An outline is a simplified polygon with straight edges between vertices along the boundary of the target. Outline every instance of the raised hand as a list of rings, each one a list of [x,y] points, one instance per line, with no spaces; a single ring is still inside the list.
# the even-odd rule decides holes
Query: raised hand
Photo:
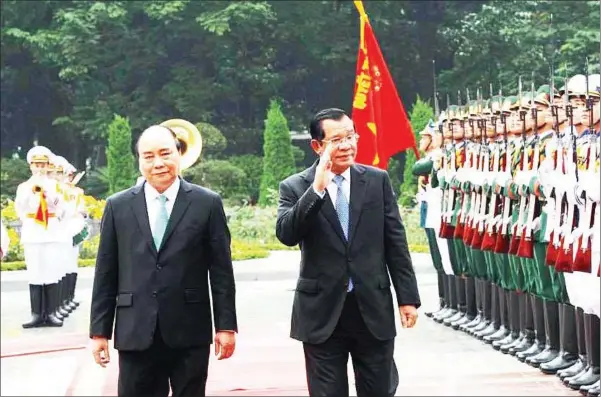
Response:
[[[324,192],[326,188],[332,180],[331,170],[332,166],[331,155],[333,150],[333,146],[329,142],[321,155],[320,160],[317,166],[315,177],[313,185],[314,189],[319,192]]]

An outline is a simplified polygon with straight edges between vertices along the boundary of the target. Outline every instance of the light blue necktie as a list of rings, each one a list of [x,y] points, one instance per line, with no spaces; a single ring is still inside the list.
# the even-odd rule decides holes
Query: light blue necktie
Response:
[[[159,209],[155,223],[153,237],[156,249],[159,250],[163,239],[169,218],[166,206],[167,198],[165,195],[161,194],[156,198],[159,202]]]
[[[343,192],[342,185],[344,181],[344,177],[340,175],[334,175],[334,181],[337,186],[337,191],[335,208],[346,240],[348,241],[349,223],[349,204]],[[354,286],[352,281],[353,280],[349,278],[348,292],[352,291]]]

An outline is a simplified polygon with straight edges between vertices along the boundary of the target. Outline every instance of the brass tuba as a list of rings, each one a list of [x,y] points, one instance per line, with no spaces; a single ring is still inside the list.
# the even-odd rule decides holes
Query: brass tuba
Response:
[[[181,153],[180,172],[194,165],[200,156],[202,149],[202,138],[200,133],[194,124],[182,119],[170,119],[160,124],[160,125],[168,128],[174,132],[181,146]]]

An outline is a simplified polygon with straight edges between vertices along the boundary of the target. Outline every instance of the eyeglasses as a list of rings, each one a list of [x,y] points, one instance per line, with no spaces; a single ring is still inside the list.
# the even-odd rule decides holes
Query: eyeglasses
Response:
[[[334,138],[329,140],[322,140],[322,142],[331,144],[335,147],[338,147],[345,143],[352,144],[356,143],[359,139],[359,135],[355,133],[351,133],[353,134],[350,134],[345,137],[338,138]]]

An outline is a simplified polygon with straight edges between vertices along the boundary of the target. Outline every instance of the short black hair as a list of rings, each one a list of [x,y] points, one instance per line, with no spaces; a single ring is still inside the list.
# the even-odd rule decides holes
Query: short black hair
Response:
[[[177,136],[175,132],[170,128],[166,126],[159,126],[166,129],[171,133],[171,134],[174,139],[176,148],[180,154],[187,150],[186,143],[177,138]],[[135,155],[139,157],[139,143],[141,136],[142,138],[143,133],[139,135],[137,140],[135,144]]]
[[[309,127],[311,138],[320,141],[325,138],[325,134],[322,125],[322,121],[330,119],[336,121],[341,120],[344,116],[348,117],[347,113],[343,110],[336,108],[327,108],[329,109],[324,109],[316,113],[313,117],[310,123]]]

